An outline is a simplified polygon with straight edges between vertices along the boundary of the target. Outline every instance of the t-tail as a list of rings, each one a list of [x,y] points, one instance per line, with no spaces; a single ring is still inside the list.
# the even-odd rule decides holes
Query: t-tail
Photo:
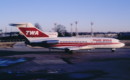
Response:
[[[21,33],[30,41],[38,40],[42,38],[47,38],[50,36],[48,35],[37,28],[30,23],[18,23],[16,24],[10,24],[11,26],[15,26],[19,29],[20,33]]]

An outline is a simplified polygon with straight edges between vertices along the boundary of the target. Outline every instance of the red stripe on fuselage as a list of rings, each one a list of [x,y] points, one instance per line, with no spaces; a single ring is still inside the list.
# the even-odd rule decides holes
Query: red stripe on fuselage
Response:
[[[121,43],[58,43],[60,44],[52,45],[52,47],[56,47],[67,46],[82,46],[95,45],[108,45],[119,44]]]

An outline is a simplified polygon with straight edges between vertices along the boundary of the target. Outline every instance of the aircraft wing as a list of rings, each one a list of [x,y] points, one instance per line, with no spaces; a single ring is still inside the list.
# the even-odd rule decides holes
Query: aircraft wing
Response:
[[[87,49],[95,49],[93,47],[87,46],[66,46],[62,47],[54,47],[52,48],[59,49],[63,49],[64,50],[65,49],[74,50]]]
[[[68,49],[70,50],[74,50],[87,49],[95,49],[93,47],[85,46],[81,46],[79,47],[73,47]]]
[[[58,44],[59,42],[59,40],[46,40],[48,41],[43,41],[44,43],[49,44]]]
[[[45,46],[44,47],[57,44],[60,42],[57,40],[45,40],[43,41],[34,41],[30,42],[28,41],[24,43],[31,45],[32,46],[43,46],[41,47]]]

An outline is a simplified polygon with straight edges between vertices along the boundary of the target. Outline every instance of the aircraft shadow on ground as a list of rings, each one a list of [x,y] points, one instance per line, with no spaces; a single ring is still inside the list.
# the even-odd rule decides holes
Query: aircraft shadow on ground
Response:
[[[4,50],[0,50],[0,55],[1,57],[4,56],[19,55],[28,54],[51,54],[49,55],[53,54],[57,54],[61,53],[61,54],[65,52],[61,51],[10,51]]]
[[[37,51],[39,50],[35,51],[23,51],[25,50],[21,51],[17,51],[7,50],[0,50],[0,57],[5,56],[19,55],[28,54],[44,54],[42,55],[46,54],[45,55],[47,54],[52,55],[56,54],[57,55],[69,55],[71,54],[68,54],[61,50],[56,50],[46,51],[48,50],[44,51]],[[90,50],[92,51],[82,50],[83,51],[80,50],[78,51],[73,52],[73,54],[70,55],[74,55],[89,54],[98,54],[96,53],[101,54],[105,54],[106,52],[106,54],[110,53],[114,54],[109,50]],[[118,52],[120,51],[116,51],[116,53]]]

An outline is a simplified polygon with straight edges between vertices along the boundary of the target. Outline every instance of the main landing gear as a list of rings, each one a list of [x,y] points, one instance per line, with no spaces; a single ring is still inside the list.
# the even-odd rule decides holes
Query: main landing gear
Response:
[[[68,49],[67,47],[65,50],[65,53],[73,54],[73,51]]]

